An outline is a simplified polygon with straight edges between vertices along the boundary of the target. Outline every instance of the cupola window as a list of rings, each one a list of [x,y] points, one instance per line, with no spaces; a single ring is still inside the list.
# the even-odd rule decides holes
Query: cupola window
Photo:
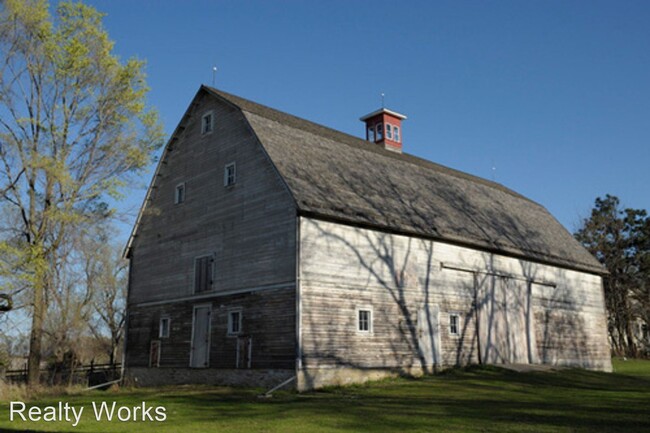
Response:
[[[369,126],[367,129],[367,140],[373,142],[375,141],[375,130],[374,126]]]

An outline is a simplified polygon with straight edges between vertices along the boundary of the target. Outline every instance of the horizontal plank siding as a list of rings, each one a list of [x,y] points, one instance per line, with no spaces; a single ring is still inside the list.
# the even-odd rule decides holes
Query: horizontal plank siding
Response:
[[[180,128],[181,132],[170,144],[155,179],[131,248],[130,284],[128,298],[127,367],[148,367],[150,341],[157,340],[160,317],[165,316],[171,319],[170,338],[161,339],[160,367],[188,368],[191,348],[193,307],[198,304],[212,305],[211,323],[210,368],[236,368],[237,338],[226,335],[229,307],[242,308],[244,334],[252,338],[252,369],[285,369],[294,367],[296,350],[295,303],[296,211],[292,198],[241,112],[226,102],[199,94]],[[208,290],[195,294],[195,287],[211,273],[205,267],[195,272],[195,259],[210,255],[212,279],[206,282]],[[236,182],[233,186],[224,187],[224,167],[233,161],[236,165]],[[200,121],[205,112],[213,113],[213,132],[201,135]],[[176,185],[185,184],[185,201],[175,204]]]
[[[337,224],[304,217],[300,221],[301,244],[300,269],[302,313],[302,343],[303,365],[307,368],[342,366],[364,368],[400,367],[407,368],[421,365],[423,361],[419,348],[418,310],[429,304],[431,312],[438,307],[440,365],[461,365],[478,362],[526,362],[581,366],[606,370],[611,369],[606,332],[603,296],[600,277],[593,275],[482,252],[448,244]],[[356,310],[366,305],[374,310],[374,332],[367,334],[356,331]],[[450,327],[451,314],[459,315],[458,334],[452,335]]]
[[[180,302],[148,307],[135,307],[131,309],[128,322],[129,335],[127,350],[127,367],[147,367],[149,363],[148,352],[150,340],[161,340],[160,368],[189,368],[192,329],[193,309],[195,305],[211,305],[210,368],[236,369],[236,352],[237,336],[228,335],[228,313],[234,309],[240,310],[242,315],[242,328],[239,337],[252,337],[252,356],[251,368],[264,369],[284,369],[293,368],[295,361],[295,286],[290,286],[283,289],[277,289],[220,297],[198,303],[188,302]],[[171,326],[169,338],[159,338],[158,327],[161,316],[169,318]]]
[[[194,294],[194,258],[212,253],[215,257],[212,290],[217,292],[295,280],[295,207],[291,197],[240,111],[217,99],[199,97],[185,128],[162,162],[131,249],[132,258],[129,303],[134,304],[181,297]],[[214,131],[207,135],[201,135],[200,122],[202,114],[211,110],[214,117]],[[224,166],[232,161],[236,163],[236,184],[225,188],[223,177]],[[181,183],[185,184],[185,202],[179,205],[174,202],[175,187]]]

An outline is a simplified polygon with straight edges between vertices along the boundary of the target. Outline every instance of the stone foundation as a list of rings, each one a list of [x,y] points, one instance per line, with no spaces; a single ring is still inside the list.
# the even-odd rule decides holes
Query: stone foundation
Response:
[[[268,389],[277,385],[295,375],[295,370],[273,369],[221,369],[163,368],[149,368],[135,367],[126,369],[125,376],[126,382],[136,386],[152,386],[198,384],[241,387],[256,387]],[[286,386],[295,389],[295,382]]]
[[[421,367],[413,367],[404,369],[390,368],[364,368],[339,367],[335,368],[307,368],[299,370],[297,374],[297,385],[296,387],[298,391],[306,391],[331,386],[344,386],[354,384],[361,384],[369,381],[373,381],[401,376],[417,377],[425,373]]]

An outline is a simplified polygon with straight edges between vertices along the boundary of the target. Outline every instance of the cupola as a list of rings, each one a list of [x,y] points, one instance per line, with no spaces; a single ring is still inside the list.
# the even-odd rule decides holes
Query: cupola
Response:
[[[400,153],[402,153],[402,146],[403,138],[401,122],[407,118],[407,117],[399,113],[389,110],[385,108],[381,108],[360,118],[366,125],[366,140],[367,140],[382,146],[386,149]]]

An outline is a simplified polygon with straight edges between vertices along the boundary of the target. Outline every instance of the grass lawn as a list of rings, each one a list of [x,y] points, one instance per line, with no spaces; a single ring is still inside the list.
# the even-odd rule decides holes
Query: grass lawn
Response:
[[[75,428],[69,423],[9,422],[9,402],[0,402],[0,432],[48,431],[69,432],[284,432],[473,432],[650,432],[650,361],[626,361],[616,360],[614,364],[615,373],[608,374],[574,370],[546,373],[518,373],[491,367],[452,370],[433,377],[388,380],[367,385],[333,389],[303,394],[282,391],[269,400],[256,397],[260,391],[202,386],[89,392],[78,395],[42,399],[28,404],[51,405],[62,401],[85,408],[81,422]],[[96,422],[92,413],[91,401],[117,401],[119,405],[140,405],[144,401],[153,406],[163,405],[167,410],[166,422]]]

